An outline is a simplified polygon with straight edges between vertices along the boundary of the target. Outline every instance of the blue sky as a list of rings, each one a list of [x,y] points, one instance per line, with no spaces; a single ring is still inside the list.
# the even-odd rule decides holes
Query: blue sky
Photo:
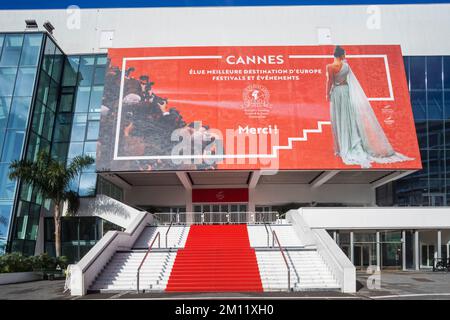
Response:
[[[82,8],[125,8],[148,7],[200,7],[207,6],[211,7],[216,6],[257,6],[280,5],[353,5],[388,4],[413,4],[436,3],[450,3],[450,0],[441,1],[439,0],[430,1],[424,0],[420,1],[406,0],[312,0],[221,0],[48,0],[44,1],[40,0],[0,0],[0,10],[11,9],[64,9],[71,5],[77,5]]]

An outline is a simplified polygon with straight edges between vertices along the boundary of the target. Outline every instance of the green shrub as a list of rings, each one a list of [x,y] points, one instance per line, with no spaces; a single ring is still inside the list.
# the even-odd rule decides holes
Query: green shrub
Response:
[[[19,272],[23,272],[32,271],[32,262],[30,258],[22,255],[18,253],[12,253],[10,254],[4,255],[0,257],[1,263],[0,262],[1,268],[1,272],[6,273]]]
[[[24,256],[19,253],[11,253],[1,256],[0,257],[0,273],[23,272],[36,271],[51,270],[55,270],[58,265],[62,269],[66,269],[68,264],[67,261],[67,257],[61,256],[63,257],[55,258],[50,256],[46,253],[40,254],[42,255],[28,257]]]

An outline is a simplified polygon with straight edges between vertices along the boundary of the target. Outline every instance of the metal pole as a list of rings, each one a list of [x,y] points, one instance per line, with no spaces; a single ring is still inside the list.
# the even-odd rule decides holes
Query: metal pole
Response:
[[[137,293],[139,293],[139,272],[138,270],[137,277]]]
[[[419,232],[417,229],[414,233],[414,240],[415,238],[414,245],[414,253],[415,269],[418,270],[420,269],[420,264],[419,247]]]
[[[381,268],[381,264],[380,253],[381,252],[380,247],[381,246],[380,241],[380,233],[378,230],[376,233],[376,250],[377,270],[378,272]]]
[[[354,234],[352,230],[350,233],[350,259],[352,263],[353,265],[354,263]]]
[[[437,258],[440,259],[442,258],[442,249],[441,251],[442,241],[441,230],[438,230],[437,233]]]
[[[404,229],[402,232],[402,268],[404,272],[406,269],[406,232]]]

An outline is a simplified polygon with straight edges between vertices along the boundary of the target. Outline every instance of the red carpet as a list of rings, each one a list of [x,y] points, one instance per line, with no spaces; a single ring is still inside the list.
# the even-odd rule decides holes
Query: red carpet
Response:
[[[178,251],[166,290],[170,292],[263,292],[255,251],[250,247],[247,229],[246,225],[193,225],[190,229],[186,243],[185,248]]]

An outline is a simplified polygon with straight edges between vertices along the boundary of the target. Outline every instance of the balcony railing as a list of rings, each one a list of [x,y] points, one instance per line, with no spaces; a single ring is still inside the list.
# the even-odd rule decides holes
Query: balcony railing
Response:
[[[276,211],[270,212],[190,212],[168,213],[152,213],[156,219],[158,224],[166,224],[170,225],[171,223],[176,224],[231,224],[252,223],[256,224],[273,223],[281,223],[282,216]]]

